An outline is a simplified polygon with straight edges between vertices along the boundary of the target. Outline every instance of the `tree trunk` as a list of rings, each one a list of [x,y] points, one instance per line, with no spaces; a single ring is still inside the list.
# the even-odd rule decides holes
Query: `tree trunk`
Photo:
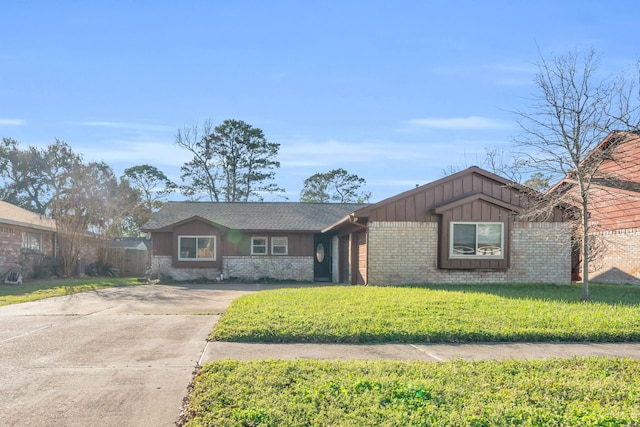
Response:
[[[590,301],[589,282],[589,241],[588,206],[586,197],[583,196],[582,211],[582,301]]]

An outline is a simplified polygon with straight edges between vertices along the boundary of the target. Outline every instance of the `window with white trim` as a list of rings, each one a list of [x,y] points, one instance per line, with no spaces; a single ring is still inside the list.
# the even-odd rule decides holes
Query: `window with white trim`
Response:
[[[43,252],[42,240],[42,236],[40,233],[26,232],[22,232],[22,249],[31,252]]]
[[[178,250],[179,254],[179,260],[202,261],[211,261],[216,259],[216,236],[179,236]]]
[[[450,258],[489,258],[504,259],[504,223],[492,223],[452,222],[450,234]]]
[[[288,237],[271,237],[271,251],[272,255],[288,255]]]
[[[251,255],[267,255],[268,243],[267,245],[268,240],[267,237],[251,237]]]

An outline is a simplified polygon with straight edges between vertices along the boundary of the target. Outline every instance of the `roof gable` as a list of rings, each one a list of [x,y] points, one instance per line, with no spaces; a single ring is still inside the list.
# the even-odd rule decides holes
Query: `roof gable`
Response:
[[[142,250],[150,250],[151,246],[150,240],[145,238],[135,237],[120,237],[114,238],[111,242],[110,247],[115,248],[135,249]]]
[[[610,178],[614,177],[621,181],[636,182],[640,182],[640,136],[637,132],[623,131],[613,131],[606,136],[584,159],[581,163],[584,164],[589,162],[594,158],[602,163],[597,165],[597,171],[593,177],[603,177]],[[598,154],[605,155],[602,157]]]
[[[509,204],[497,199],[481,193],[474,193],[448,202],[434,208],[434,213],[441,214],[445,212],[468,204],[479,200],[496,206],[508,210],[518,213],[522,212],[524,208],[510,204]]]
[[[176,222],[168,224],[159,231],[170,231],[183,225],[189,223],[195,222],[195,221],[204,223],[211,226],[218,228],[229,228],[214,222],[203,217],[199,215],[195,215],[190,217],[182,219]]]
[[[595,230],[608,230],[640,227],[640,214],[638,214],[640,206],[640,136],[637,132],[621,131],[613,131],[598,144],[585,158],[582,163],[593,161],[597,162],[601,160],[601,164],[593,164],[598,167],[590,181],[589,210],[592,225]],[[579,206],[580,198],[577,188],[577,182],[574,176],[567,175],[548,190],[548,194],[559,193],[568,202]],[[605,159],[599,159],[599,154],[605,154]]]
[[[445,204],[451,203],[466,197],[482,194],[492,200],[495,205],[503,204],[508,209],[515,211],[520,211],[527,201],[523,195],[534,195],[535,191],[519,184],[477,167],[473,166],[464,170],[381,201],[358,210],[353,213],[354,218],[370,218],[376,220],[387,220],[391,218],[398,220],[425,220],[424,215]]]

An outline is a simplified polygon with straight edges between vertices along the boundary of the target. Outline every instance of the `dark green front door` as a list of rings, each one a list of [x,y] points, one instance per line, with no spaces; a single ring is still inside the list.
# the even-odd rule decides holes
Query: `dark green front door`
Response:
[[[314,257],[314,281],[321,282],[331,282],[331,240],[329,236],[318,234],[314,236],[314,244],[315,248]]]

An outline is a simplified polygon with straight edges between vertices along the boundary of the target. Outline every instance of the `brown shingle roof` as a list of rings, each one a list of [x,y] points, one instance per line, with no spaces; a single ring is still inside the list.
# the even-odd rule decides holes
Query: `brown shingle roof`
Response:
[[[305,231],[318,232],[324,228],[367,204],[349,203],[342,204],[336,203],[269,202],[250,202],[246,203],[226,202],[168,202],[141,228],[145,231],[153,231],[171,227],[172,225],[194,217],[200,217],[230,229],[243,230]]]
[[[56,226],[55,221],[42,215],[30,211],[4,201],[0,201],[0,224],[14,225],[31,228],[50,231],[56,231]]]

